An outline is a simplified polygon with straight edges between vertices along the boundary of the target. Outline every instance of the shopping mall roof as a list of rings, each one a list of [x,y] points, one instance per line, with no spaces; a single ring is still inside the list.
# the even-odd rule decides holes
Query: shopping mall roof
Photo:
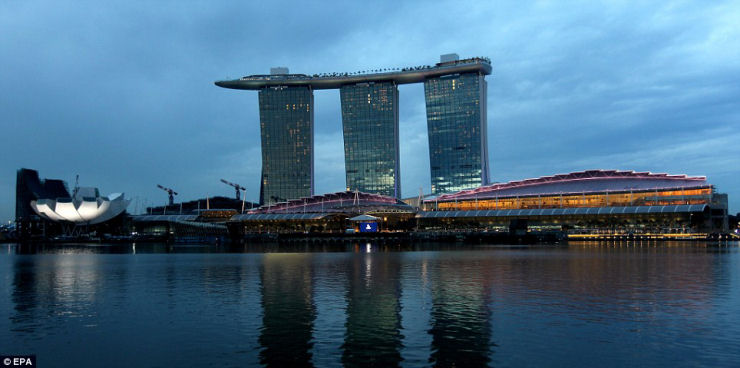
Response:
[[[563,208],[490,210],[468,211],[424,211],[417,213],[416,218],[453,218],[496,217],[520,217],[543,216],[595,215],[627,215],[644,214],[667,213],[694,213],[703,212],[708,206],[704,204],[699,205],[681,205],[659,206],[640,206],[616,207]]]
[[[645,190],[709,186],[704,176],[671,175],[663,173],[658,173],[612,170],[589,170],[587,171],[575,172],[509,182],[492,184],[474,189],[441,195],[435,198],[426,199],[425,202],[462,200],[463,199],[480,199],[501,197],[527,196],[581,193],[645,191]]]
[[[362,222],[373,221],[377,221],[381,218],[373,216],[365,214],[364,214],[362,215],[357,216],[347,219],[350,221],[357,222],[364,221]]]
[[[175,215],[142,215],[132,216],[133,221],[138,222],[169,222],[192,221],[196,221],[199,215],[183,215],[177,214]]]
[[[266,205],[249,212],[250,214],[263,213],[329,213],[333,212],[350,213],[385,212],[414,212],[414,208],[393,197],[369,193],[345,191],[345,192],[332,193],[296,199],[271,205]]]
[[[331,216],[331,214],[325,213],[308,213],[304,214],[300,213],[258,213],[256,214],[239,214],[232,217],[229,221],[279,221],[302,220],[320,220]]]

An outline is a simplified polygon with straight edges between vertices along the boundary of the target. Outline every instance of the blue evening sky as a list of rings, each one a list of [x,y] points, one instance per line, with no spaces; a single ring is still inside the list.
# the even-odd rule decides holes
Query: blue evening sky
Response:
[[[21,166],[39,170],[41,177],[65,179],[72,185],[77,173],[83,186],[98,186],[102,193],[121,192],[134,199],[128,211],[165,203],[168,195],[155,187],[157,183],[179,190],[178,201],[234,193],[218,179],[223,178],[246,186],[248,200],[258,200],[261,162],[257,92],[221,89],[213,81],[269,72],[271,66],[286,66],[295,73],[345,72],[384,68],[435,64],[441,54],[455,52],[462,57],[485,56],[492,58],[493,74],[488,79],[488,129],[492,181],[500,182],[589,169],[616,169],[703,175],[722,192],[729,193],[731,214],[740,209],[740,1],[537,1],[358,2],[206,1],[54,1],[0,0],[0,222],[14,218],[15,173]],[[417,196],[420,187],[431,190],[423,85],[402,85],[400,89],[401,171],[403,196]],[[339,92],[315,91],[315,193],[341,191],[345,185]]]

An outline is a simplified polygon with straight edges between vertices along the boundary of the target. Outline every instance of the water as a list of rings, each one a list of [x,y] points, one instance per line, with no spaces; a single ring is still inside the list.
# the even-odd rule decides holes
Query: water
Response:
[[[740,365],[740,249],[737,244],[593,244],[538,248],[430,246],[412,248],[363,245],[321,248],[322,252],[306,252],[304,246],[280,251],[276,247],[242,250],[207,247],[170,248],[162,245],[20,247],[4,244],[0,264],[0,354],[36,354],[39,367],[302,366],[330,367],[349,366],[413,367],[426,366],[500,366],[507,367],[576,366],[727,367]]]

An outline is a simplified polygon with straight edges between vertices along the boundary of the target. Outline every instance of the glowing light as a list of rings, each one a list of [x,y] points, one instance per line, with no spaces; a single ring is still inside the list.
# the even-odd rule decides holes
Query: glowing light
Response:
[[[131,200],[124,199],[124,193],[115,193],[105,197],[88,195],[92,193],[97,193],[97,189],[93,188],[80,188],[79,194],[74,198],[42,199],[31,201],[30,206],[39,216],[52,221],[67,221],[77,223],[97,224],[111,219],[124,212]]]

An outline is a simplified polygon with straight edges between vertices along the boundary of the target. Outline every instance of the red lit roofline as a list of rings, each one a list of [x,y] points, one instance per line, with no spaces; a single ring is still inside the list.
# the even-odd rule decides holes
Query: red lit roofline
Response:
[[[438,200],[453,199],[468,195],[492,192],[498,190],[518,188],[550,183],[558,183],[600,179],[622,179],[626,178],[647,180],[658,179],[706,181],[706,176],[691,177],[684,174],[678,175],[669,175],[665,173],[638,172],[632,171],[605,170],[586,170],[588,171],[575,172],[567,174],[558,174],[554,175],[495,184],[484,186],[474,189],[461,191],[456,193],[439,195]]]
[[[554,192],[538,194],[511,194],[491,196],[482,197],[474,196],[465,196],[425,199],[424,203],[445,202],[460,200],[472,200],[476,199],[483,200],[488,200],[496,198],[500,199],[519,198],[526,198],[542,196],[546,197],[558,195],[567,196],[575,195],[610,194],[630,193],[630,189],[609,189],[605,190],[576,191],[562,192]],[[643,189],[637,189],[633,191],[639,193],[672,190],[679,189],[675,187],[653,187],[655,188]],[[706,184],[702,185],[687,187],[681,187],[684,189],[696,189],[713,188],[711,184]]]

